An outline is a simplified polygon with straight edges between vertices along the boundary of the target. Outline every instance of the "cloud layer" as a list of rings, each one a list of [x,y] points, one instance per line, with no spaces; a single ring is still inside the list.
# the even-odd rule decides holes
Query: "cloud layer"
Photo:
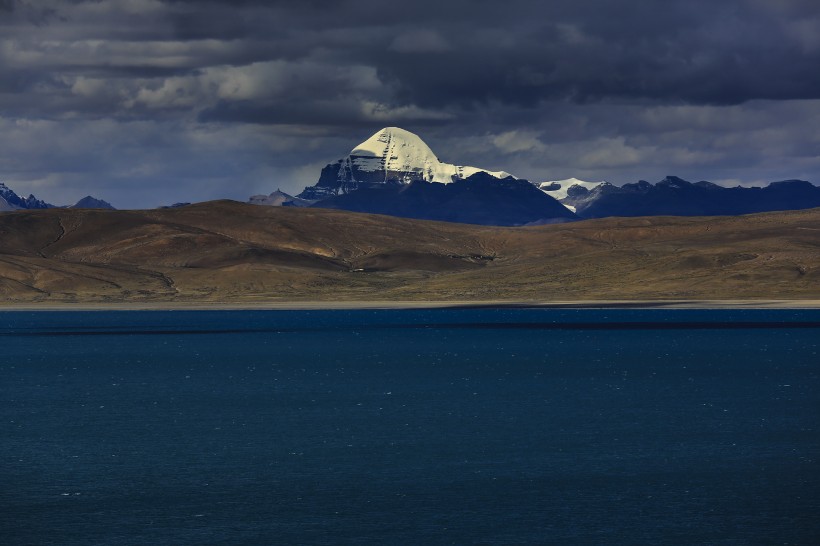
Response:
[[[815,127],[820,111],[820,9],[815,0],[632,0],[624,3],[605,0],[534,2],[418,1],[388,8],[375,0],[310,1],[0,0],[0,178],[19,191],[66,203],[91,192],[122,207],[154,206],[173,201],[228,197],[239,199],[278,188],[293,192],[314,181],[322,164],[336,159],[383,125],[398,125],[417,132],[447,161],[502,169],[536,180],[576,177],[625,182],[671,175],[744,184],[794,177],[820,182],[820,140]]]

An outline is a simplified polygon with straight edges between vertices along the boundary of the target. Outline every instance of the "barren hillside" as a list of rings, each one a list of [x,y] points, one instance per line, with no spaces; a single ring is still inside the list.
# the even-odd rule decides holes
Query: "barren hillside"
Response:
[[[820,298],[820,209],[730,217],[684,218],[677,217],[617,218],[526,228],[499,228],[412,220],[331,210],[264,207],[220,201],[173,209],[134,211],[57,209],[0,213],[0,298],[6,302],[215,302],[385,300],[480,300],[655,299]]]

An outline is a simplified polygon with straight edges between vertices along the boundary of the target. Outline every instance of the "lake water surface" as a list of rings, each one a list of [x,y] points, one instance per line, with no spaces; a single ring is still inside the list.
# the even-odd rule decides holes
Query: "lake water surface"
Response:
[[[516,544],[820,544],[820,310],[643,310],[445,309],[441,310],[326,311],[1,312],[0,321],[0,544],[388,544],[437,543]]]

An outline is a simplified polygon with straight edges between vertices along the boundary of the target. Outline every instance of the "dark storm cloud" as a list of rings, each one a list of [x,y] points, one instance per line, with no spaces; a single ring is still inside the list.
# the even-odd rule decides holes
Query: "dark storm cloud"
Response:
[[[23,0],[0,0],[0,14],[5,14],[5,17],[14,17],[32,24],[41,25],[46,23],[55,16],[56,12],[53,8],[47,7],[39,6],[34,3]]]
[[[137,79],[119,90],[126,109],[136,88],[159,87],[163,77],[189,75],[217,66],[241,66],[268,61],[323,62],[337,66],[371,66],[384,86],[378,100],[397,106],[410,104],[440,109],[470,109],[494,102],[532,107],[543,101],[556,100],[584,103],[603,101],[653,100],[700,104],[737,104],[756,99],[774,100],[820,98],[820,10],[808,3],[754,0],[663,2],[653,0],[565,2],[416,2],[388,9],[379,1],[305,2],[160,2],[156,0],[111,0],[99,2],[54,3],[40,11],[55,14],[52,21],[35,32],[16,21],[7,38],[0,61],[17,80],[51,92],[50,76]],[[211,96],[201,109],[230,112],[234,109],[216,103],[226,97]],[[4,2],[5,10],[33,10],[27,2]],[[300,98],[310,100],[312,89],[298,88]],[[124,112],[107,110],[88,114],[116,115]]]
[[[263,191],[271,184],[295,191],[315,178],[315,170],[343,153],[378,127],[398,124],[421,134],[444,159],[501,169],[532,178],[578,175],[622,181],[703,169],[702,177],[749,181],[781,176],[819,179],[818,138],[812,122],[820,112],[820,4],[815,0],[554,0],[550,1],[426,0],[397,4],[374,0],[183,1],[173,0],[0,0],[0,127],[0,179],[54,191],[92,179],[102,190],[127,193],[126,187],[162,187],[167,199],[186,200],[185,193],[213,194],[182,180],[233,179],[232,191]],[[101,161],[95,156],[102,147],[117,160]],[[170,178],[178,181],[179,195],[173,194]],[[204,148],[209,160],[193,160]],[[52,139],[74,138],[70,146]]]
[[[245,2],[246,11],[234,9],[234,2],[212,2],[194,12],[190,3],[174,3],[175,30],[180,37],[255,38],[269,45],[268,55],[311,55],[320,51],[342,61],[367,62],[375,66],[401,99],[437,106],[494,100],[530,105],[547,98],[587,102],[608,99],[656,99],[698,103],[735,104],[754,99],[816,98],[820,92],[817,4],[808,2],[738,0],[723,2],[697,0],[674,2],[597,0],[584,2],[417,2],[387,9],[382,2]],[[435,42],[435,47],[412,49],[414,31],[420,43],[419,27]],[[334,40],[334,30],[368,39],[344,41]]]
[[[293,125],[356,128],[369,128],[373,131],[386,125],[408,122],[426,127],[445,124],[451,120],[450,116],[431,110],[424,110],[412,107],[390,108],[378,103],[358,103],[354,101],[330,100],[301,100],[297,98],[288,102],[286,106],[276,103],[266,105],[250,101],[220,101],[213,107],[202,111],[198,117],[200,122],[222,122],[282,125]]]
[[[755,99],[817,98],[820,94],[820,51],[816,32],[820,30],[816,11],[813,19],[777,14],[748,2],[722,3],[631,2],[631,10],[621,10],[625,2],[586,3],[580,4],[591,8],[587,15],[570,9],[540,8],[534,19],[510,28],[493,27],[485,21],[461,21],[447,36],[453,48],[448,52],[432,55],[400,56],[387,51],[377,62],[381,73],[400,90],[401,96],[425,105],[496,101],[530,105],[547,98],[586,102],[605,100],[656,99],[705,104],[736,104]]]

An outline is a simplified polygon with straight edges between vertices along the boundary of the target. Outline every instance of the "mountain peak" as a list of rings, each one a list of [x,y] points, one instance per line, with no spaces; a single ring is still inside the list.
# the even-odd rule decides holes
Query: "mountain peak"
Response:
[[[111,204],[103,200],[98,199],[93,197],[89,195],[81,199],[76,203],[68,208],[91,209],[100,209],[117,210]]]
[[[383,157],[386,147],[391,145],[401,147],[410,147],[417,151],[428,154],[437,161],[438,160],[429,147],[419,136],[409,131],[396,127],[385,127],[374,134],[351,151],[351,155],[355,155],[365,157],[369,156],[374,157]]]
[[[307,188],[299,197],[306,199],[315,200],[330,196],[348,193],[357,189],[383,187],[387,185],[405,185],[415,181],[450,183],[456,180],[465,179],[478,172],[485,172],[498,179],[509,177],[509,173],[498,171],[490,171],[480,168],[442,163],[431,149],[418,135],[398,127],[385,127],[355,147],[348,156],[328,165],[323,169],[318,184]]]
[[[361,171],[370,172],[384,171],[388,173],[396,173],[398,182],[408,183],[414,180],[436,181],[447,182],[451,181],[451,173],[442,173],[436,172],[441,164],[437,157],[425,142],[415,134],[397,127],[386,127],[376,133],[353,149],[349,156],[351,163]],[[450,179],[446,180],[434,180],[434,178],[448,178],[448,174]]]

